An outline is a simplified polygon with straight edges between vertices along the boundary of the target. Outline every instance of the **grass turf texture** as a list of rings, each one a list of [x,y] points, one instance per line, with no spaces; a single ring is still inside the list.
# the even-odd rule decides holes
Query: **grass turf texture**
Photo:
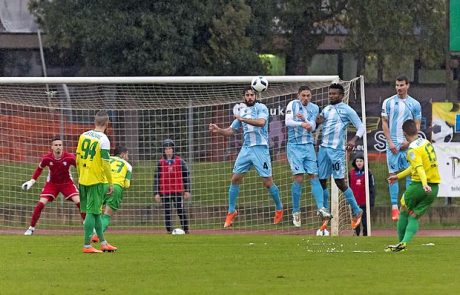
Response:
[[[426,294],[430,293],[445,294],[457,294],[460,284],[458,280],[460,273],[458,243],[458,238],[418,237],[409,244],[408,251],[397,253],[386,253],[382,250],[388,244],[397,242],[395,237],[328,237],[261,235],[189,235],[183,236],[159,235],[109,234],[110,241],[121,249],[117,253],[87,254],[81,253],[82,236],[36,236],[0,235],[0,266],[0,294],[7,294],[187,294]]]

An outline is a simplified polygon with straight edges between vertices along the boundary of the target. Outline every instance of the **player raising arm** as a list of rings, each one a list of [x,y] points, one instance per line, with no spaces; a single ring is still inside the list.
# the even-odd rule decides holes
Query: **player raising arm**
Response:
[[[77,164],[77,169],[79,177],[79,186],[81,198],[81,210],[87,214],[84,223],[84,242],[83,253],[99,253],[103,251],[114,251],[118,249],[108,244],[103,235],[101,217],[103,202],[106,194],[111,194],[113,190],[110,162],[110,142],[108,138],[104,133],[108,126],[109,122],[109,117],[107,111],[99,111],[95,117],[95,128],[81,134],[78,143],[76,156]],[[90,245],[93,232],[94,228],[101,242],[101,250],[97,250]]]
[[[263,104],[256,101],[256,93],[250,86],[243,88],[243,96],[246,107],[244,107],[235,115],[235,119],[229,128],[223,129],[214,123],[209,124],[209,129],[212,133],[216,133],[225,136],[229,136],[234,135],[241,127],[243,130],[243,145],[234,164],[233,173],[229,190],[229,204],[224,229],[232,226],[233,219],[237,216],[236,203],[240,189],[240,184],[245,174],[253,165],[262,179],[263,185],[267,188],[270,195],[275,203],[275,215],[273,221],[274,225],[282,222],[283,208],[279,194],[279,190],[272,178],[272,169],[268,144],[268,121],[269,115],[267,107]]]
[[[34,233],[36,224],[40,217],[42,211],[48,202],[53,202],[60,192],[64,196],[65,200],[72,200],[80,211],[80,200],[78,191],[74,183],[70,173],[70,166],[76,166],[75,156],[74,155],[63,150],[63,141],[58,137],[54,137],[51,142],[51,152],[43,156],[31,179],[22,185],[22,189],[28,190],[33,186],[45,167],[48,167],[48,177],[40,195],[40,198],[34,209],[29,227],[23,235],[31,235]],[[81,212],[81,216],[84,221],[85,218],[85,213]]]
[[[402,179],[411,175],[411,183],[407,188],[401,199],[401,209],[399,218],[397,224],[398,239],[399,243],[395,245],[390,245],[384,250],[388,252],[397,252],[406,250],[407,243],[411,241],[413,237],[419,229],[419,223],[418,219],[422,216],[435,200],[439,191],[440,175],[438,169],[437,159],[434,148],[428,140],[418,137],[418,129],[415,120],[407,120],[402,124],[402,129],[406,138],[409,143],[409,148],[407,152],[407,159],[410,165],[408,168],[396,175],[391,175],[388,179],[388,183],[395,183],[398,179]]]

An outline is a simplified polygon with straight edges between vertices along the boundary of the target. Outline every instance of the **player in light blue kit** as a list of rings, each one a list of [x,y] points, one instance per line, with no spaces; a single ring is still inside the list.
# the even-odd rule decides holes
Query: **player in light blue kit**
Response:
[[[263,104],[256,101],[256,92],[249,86],[244,88],[243,93],[245,104],[235,115],[235,119],[228,128],[223,129],[212,123],[208,125],[210,131],[224,136],[229,136],[234,135],[241,127],[243,130],[243,144],[234,165],[232,178],[229,190],[229,205],[224,228],[232,226],[233,219],[237,216],[236,203],[239,193],[240,185],[245,173],[249,171],[253,165],[256,169],[258,173],[262,178],[263,185],[268,189],[269,193],[274,201],[276,210],[273,223],[277,224],[282,221],[283,209],[279,194],[279,190],[272,178],[272,170],[268,142],[268,123],[269,113],[267,107]]]
[[[409,83],[407,76],[397,76],[395,86],[397,94],[385,99],[382,105],[382,129],[387,141],[386,150],[387,162],[389,173],[389,177],[396,174],[400,171],[405,170],[409,165],[406,159],[407,151],[409,144],[405,138],[403,133],[402,126],[404,122],[410,119],[414,120],[418,130],[420,130],[421,116],[421,105],[417,100],[408,95]],[[397,221],[399,217],[398,200],[399,186],[397,181],[389,185],[389,190],[392,206],[392,220]],[[406,189],[411,182],[410,177],[406,177]]]
[[[311,101],[312,94],[309,86],[301,86],[298,91],[297,99],[290,101],[286,109],[285,123],[288,131],[287,156],[293,176],[293,180],[291,188],[293,222],[294,226],[301,227],[300,201],[302,193],[304,174],[306,173],[310,176],[311,191],[317,206],[318,213],[324,219],[332,217],[323,205],[323,190],[318,178],[318,168],[316,154],[314,147],[314,140],[312,132],[316,129],[316,121],[319,111],[319,107]]]
[[[346,166],[345,159],[345,138],[347,131],[347,126],[351,123],[356,127],[357,131],[355,135],[347,144],[347,149],[351,150],[355,147],[357,139],[363,137],[365,130],[364,126],[355,110],[348,105],[342,102],[344,94],[344,89],[342,85],[334,83],[330,85],[328,95],[330,104],[325,107],[318,118],[317,123],[322,125],[322,142],[319,148],[318,156],[319,176],[323,190],[324,202],[324,206],[328,207],[327,203],[329,198],[329,193],[327,189],[327,179],[332,175],[338,188],[342,191],[346,200],[351,207],[352,211],[352,219],[351,226],[353,230],[360,224],[363,212],[357,204],[352,191],[347,185],[345,181]]]

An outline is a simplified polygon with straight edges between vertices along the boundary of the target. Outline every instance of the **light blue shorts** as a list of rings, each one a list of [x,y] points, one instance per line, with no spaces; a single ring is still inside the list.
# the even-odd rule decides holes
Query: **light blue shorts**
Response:
[[[288,143],[286,151],[287,151],[287,156],[290,166],[293,175],[309,173],[307,174],[318,174],[318,167],[316,153],[313,144],[298,144]]]
[[[402,151],[398,151],[398,153],[397,154],[393,154],[388,148],[386,151],[387,160],[387,164],[389,172],[390,173],[395,173],[401,171],[405,169],[409,166],[409,164],[406,157],[407,157],[407,149]]]
[[[345,178],[346,165],[345,164],[345,150],[337,149],[326,147],[320,146],[318,154],[319,179],[328,179],[332,175],[334,179],[341,179]]]
[[[234,165],[233,173],[238,174],[247,173],[253,165],[261,177],[272,177],[272,169],[270,156],[268,147],[263,145],[251,146],[243,146],[240,151]]]

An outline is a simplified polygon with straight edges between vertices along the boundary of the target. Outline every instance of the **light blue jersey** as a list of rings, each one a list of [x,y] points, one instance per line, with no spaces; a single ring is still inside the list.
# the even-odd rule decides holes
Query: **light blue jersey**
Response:
[[[327,105],[322,111],[320,115],[324,119],[322,125],[322,141],[321,146],[336,149],[345,150],[345,143],[346,129],[350,122],[353,124],[357,130],[356,135],[361,138],[364,134],[364,126],[356,112],[356,111],[346,104],[342,102],[332,105]]]
[[[312,133],[316,128],[316,118],[319,112],[319,108],[316,104],[309,102],[305,107],[298,98],[297,100],[290,101],[286,109],[285,124],[288,130],[288,143],[299,144],[314,143],[314,139]],[[308,122],[312,127],[312,131],[308,131],[300,126],[304,122]],[[303,120],[297,117],[298,114],[302,114],[305,119]]]
[[[252,146],[263,145],[268,147],[268,122],[269,114],[268,109],[263,103],[256,102],[254,106],[250,107],[244,107],[240,109],[240,116],[243,118],[254,119],[258,119],[262,118],[265,119],[265,123],[263,127],[259,127],[255,126],[245,123],[243,123],[236,119],[233,121],[230,127],[235,130],[240,130],[238,129],[243,128],[243,146]]]
[[[382,105],[382,109],[381,116],[387,118],[391,138],[394,144],[399,148],[400,144],[406,141],[403,133],[402,126],[404,122],[410,119],[420,121],[422,116],[421,113],[421,106],[419,102],[415,99],[410,96],[408,96],[404,99],[399,98],[397,94],[393,96],[385,99]]]

